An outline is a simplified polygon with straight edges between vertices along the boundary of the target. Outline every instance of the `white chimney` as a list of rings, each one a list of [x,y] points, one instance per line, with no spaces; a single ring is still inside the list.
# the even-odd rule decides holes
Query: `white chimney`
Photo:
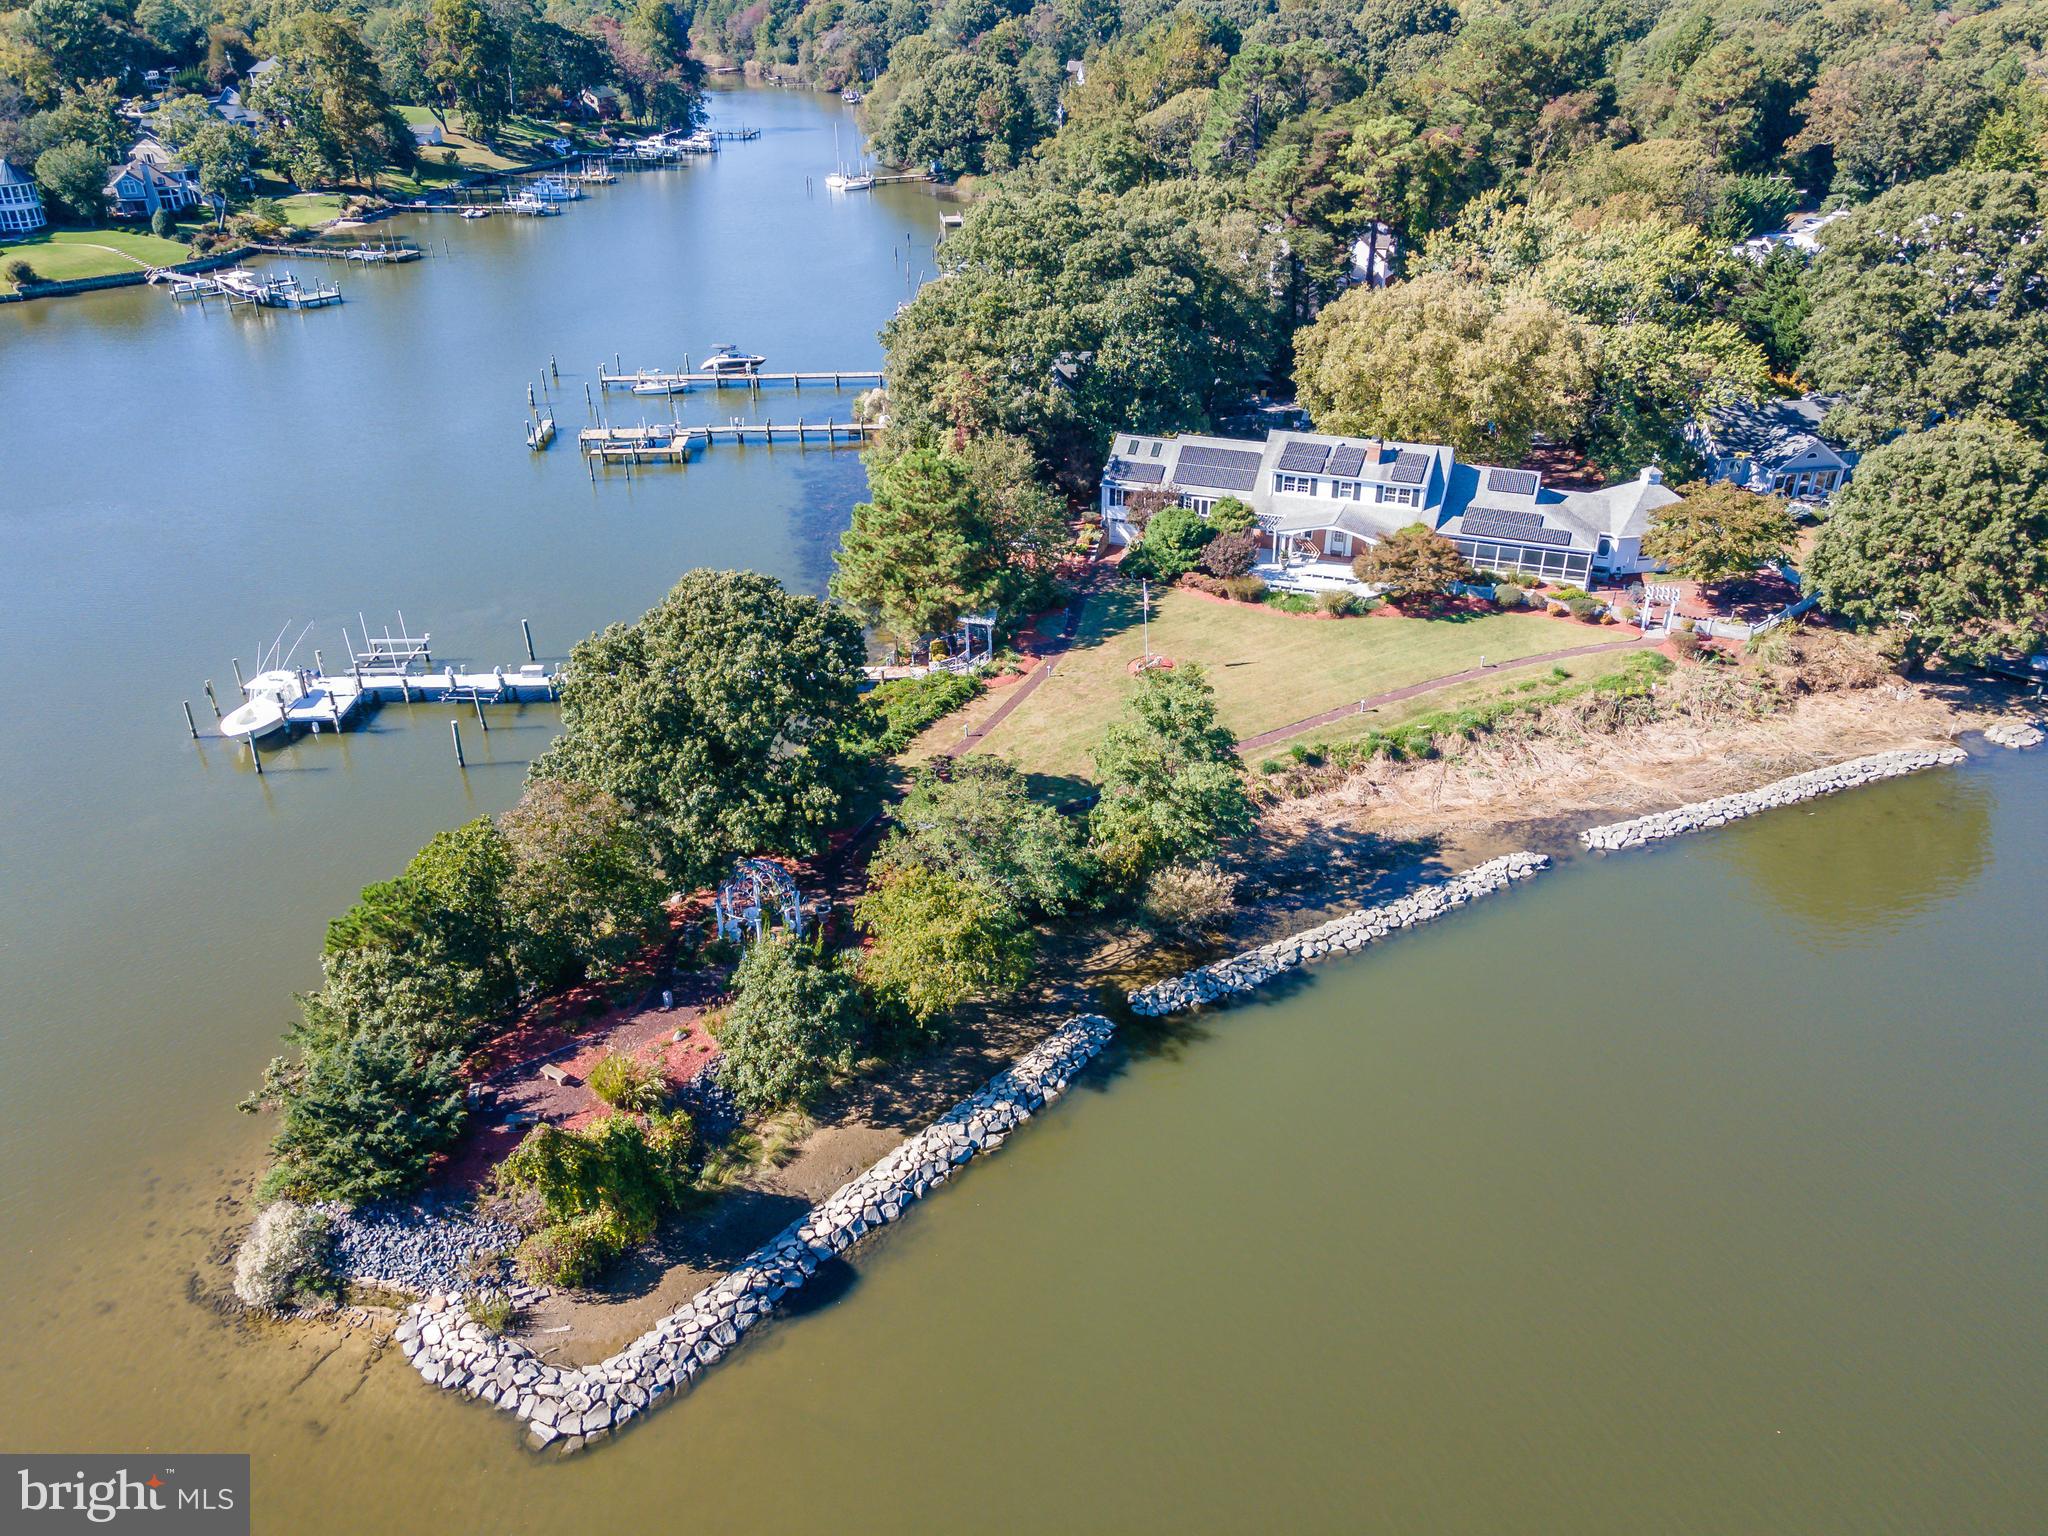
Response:
[[[1639,478],[1642,483],[1654,485],[1658,485],[1663,483],[1662,469],[1655,465],[1647,465],[1642,468]]]

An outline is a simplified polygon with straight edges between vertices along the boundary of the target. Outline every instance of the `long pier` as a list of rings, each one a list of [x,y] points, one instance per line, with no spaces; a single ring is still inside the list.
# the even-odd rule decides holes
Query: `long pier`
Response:
[[[692,448],[721,442],[772,444],[776,442],[818,443],[829,447],[858,446],[881,434],[882,426],[871,422],[820,422],[763,423],[712,424],[689,426],[672,423],[649,423],[633,426],[599,426],[582,429],[578,435],[579,448],[586,457],[605,462],[686,462]]]
[[[757,391],[764,384],[786,384],[800,390],[805,384],[843,389],[847,386],[880,385],[884,377],[880,370],[841,370],[798,372],[704,372],[645,370],[630,372],[601,369],[599,373],[600,387],[630,389],[640,385],[651,385],[665,389],[677,386],[706,385],[717,388],[749,388]]]
[[[423,253],[419,247],[407,242],[346,246],[313,243],[299,244],[271,243],[254,243],[250,248],[261,253],[294,257],[303,256],[368,264],[409,262],[421,259]]]

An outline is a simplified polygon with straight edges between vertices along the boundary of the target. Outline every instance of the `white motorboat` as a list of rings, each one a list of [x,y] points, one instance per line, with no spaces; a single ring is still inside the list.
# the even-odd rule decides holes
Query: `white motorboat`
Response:
[[[683,378],[645,378],[632,385],[631,394],[643,396],[663,396],[685,394],[688,389],[688,382]]]
[[[308,693],[303,673],[295,669],[282,668],[260,673],[248,682],[246,701],[220,720],[221,735],[234,739],[261,739],[287,727],[286,709]]]
[[[462,210],[460,217],[465,220],[480,220],[490,217],[490,210],[479,207],[469,207]]]
[[[715,376],[751,374],[765,366],[766,357],[756,354],[741,354],[733,344],[718,345],[702,360],[701,371]]]

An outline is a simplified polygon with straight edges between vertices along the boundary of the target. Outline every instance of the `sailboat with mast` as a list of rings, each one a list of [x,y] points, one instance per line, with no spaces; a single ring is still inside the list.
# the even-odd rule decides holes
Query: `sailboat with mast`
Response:
[[[836,171],[825,178],[825,185],[828,190],[840,192],[869,190],[877,183],[873,173],[858,162],[851,171],[839,154],[839,143],[838,130],[834,127]]]

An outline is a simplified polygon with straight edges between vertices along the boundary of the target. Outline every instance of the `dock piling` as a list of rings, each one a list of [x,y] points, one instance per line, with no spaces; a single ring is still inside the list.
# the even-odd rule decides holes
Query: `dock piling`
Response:
[[[230,658],[238,690],[246,697],[247,691],[246,684],[243,679],[238,658]]]
[[[537,660],[532,634],[528,620],[524,618],[520,620],[526,650],[530,663]]]
[[[184,713],[191,738],[197,740],[199,735],[191,706],[189,701],[182,701]]]
[[[256,740],[252,737],[249,744],[256,774],[259,778],[263,775],[264,771],[259,748]]]
[[[217,720],[222,716],[211,680],[207,679],[204,684],[204,690]]]
[[[489,728],[480,696],[473,696],[472,699],[479,727],[482,732],[488,733]]]
[[[459,733],[459,722],[451,720],[451,735],[455,756],[459,769],[467,769]]]

